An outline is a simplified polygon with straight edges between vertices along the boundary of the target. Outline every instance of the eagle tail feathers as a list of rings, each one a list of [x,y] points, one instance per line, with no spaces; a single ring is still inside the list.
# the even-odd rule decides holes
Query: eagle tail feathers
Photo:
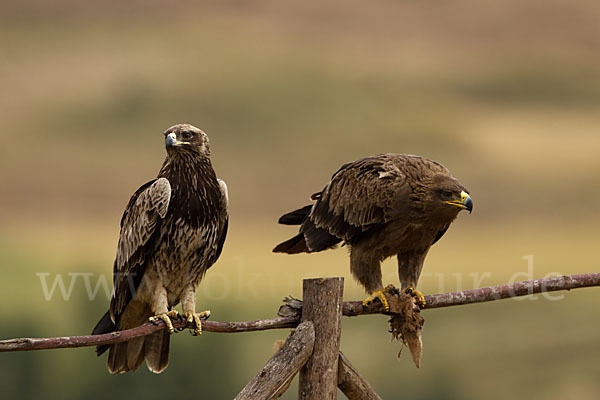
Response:
[[[127,366],[129,370],[133,371],[137,369],[143,363],[144,359],[144,351],[145,337],[140,337],[127,342],[126,350],[126,354]]]
[[[110,345],[109,350],[107,361],[107,365],[108,371],[112,374],[122,373],[130,371],[127,361],[127,352],[128,342],[123,342]]]
[[[123,373],[136,370],[145,360],[149,370],[155,373],[160,373],[167,367],[168,361],[170,334],[167,330],[161,330],[149,335],[133,339],[126,342],[97,346],[96,351],[99,356],[108,350],[107,367],[108,371],[112,374]],[[122,318],[127,316],[122,314],[118,329],[112,321],[108,312],[103,316],[94,329],[92,334],[99,334],[113,332],[119,330],[129,329],[143,324],[152,314],[150,307],[144,304],[142,312],[138,314],[140,303],[134,305],[137,309],[126,310],[124,314],[131,316],[136,315],[132,319]]]
[[[310,221],[306,220],[303,224],[300,232],[295,236],[281,243],[274,248],[272,252],[281,253],[293,254],[318,252],[330,249],[336,247],[342,240],[329,233],[326,229],[318,228]]]
[[[303,233],[300,233],[295,236],[281,243],[274,248],[272,252],[279,253],[295,254],[304,253],[308,253],[310,252],[307,246]]]
[[[310,250],[310,252],[318,252],[330,249],[335,248],[337,244],[341,242],[341,239],[333,235],[326,229],[317,227],[312,221],[306,221],[303,225],[303,234],[306,239],[307,246]]]
[[[310,215],[313,205],[308,205],[283,215],[279,218],[278,223],[286,225],[302,225],[300,232],[295,236],[281,243],[274,248],[272,252],[290,254],[309,253],[323,251],[334,247],[342,240],[331,234],[325,229],[316,227],[312,221],[307,217]],[[316,199],[315,195],[312,197]]]
[[[145,358],[148,369],[154,373],[161,373],[168,365],[168,359],[170,340],[170,334],[168,330],[161,330],[145,337],[143,353],[142,354],[142,359]]]
[[[279,224],[288,225],[301,225],[310,212],[313,205],[309,205],[288,213],[280,217],[278,221]]]
[[[115,325],[111,319],[109,311],[107,311],[100,320],[92,331],[92,335],[96,335],[113,332],[117,330]],[[102,355],[109,347],[109,345],[100,345],[96,347],[96,352],[98,356]]]

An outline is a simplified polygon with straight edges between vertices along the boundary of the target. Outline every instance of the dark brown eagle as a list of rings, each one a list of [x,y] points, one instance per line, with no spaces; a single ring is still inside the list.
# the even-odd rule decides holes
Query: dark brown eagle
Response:
[[[114,268],[113,293],[109,310],[93,330],[93,335],[136,327],[150,320],[163,320],[169,329],[121,343],[97,346],[98,356],[109,349],[107,367],[112,374],[136,370],[145,361],[151,372],[160,373],[168,366],[169,336],[174,331],[171,318],[180,314],[171,308],[182,302],[183,318],[194,325],[196,334],[201,333],[201,318],[207,317],[209,312],[196,314],[196,288],[206,272],[220,256],[226,236],[228,223],[228,197],[226,184],[217,178],[211,163],[208,137],[203,131],[189,124],[179,124],[164,131],[167,155],[157,177],[141,186],[131,198],[123,214]]]
[[[313,204],[284,215],[279,219],[279,223],[289,225],[301,225],[297,235],[275,247],[274,252],[292,254],[318,252],[332,248],[341,242],[350,247],[350,268],[353,275],[372,296],[364,302],[379,298],[387,308],[387,302],[381,291],[383,287],[380,263],[387,258],[396,255],[398,262],[398,274],[403,289],[419,298],[420,305],[424,307],[424,297],[415,289],[426,256],[431,246],[442,237],[461,210],[472,211],[473,204],[467,189],[451,176],[449,170],[437,162],[413,155],[383,154],[351,162],[342,166],[334,175],[322,191],[312,195]]]

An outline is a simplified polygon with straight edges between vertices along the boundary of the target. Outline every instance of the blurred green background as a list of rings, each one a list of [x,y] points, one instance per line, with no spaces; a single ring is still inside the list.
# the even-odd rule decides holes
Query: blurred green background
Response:
[[[109,304],[103,288],[90,300],[83,273],[94,290],[100,278],[110,281],[121,213],[133,191],[156,174],[164,157],[163,130],[176,123],[189,121],[210,135],[216,172],[229,184],[231,204],[230,231],[223,254],[199,289],[198,309],[211,309],[214,321],[272,318],[285,295],[300,297],[302,277],[345,276],[345,299],[361,299],[365,295],[350,275],[346,250],[294,257],[271,254],[272,246],[293,234],[292,228],[275,225],[280,214],[305,204],[343,162],[382,152],[413,153],[440,161],[472,192],[475,213],[461,215],[447,235],[431,250],[419,285],[425,293],[441,292],[560,274],[599,272],[597,227],[600,220],[600,7],[596,1],[464,0],[450,2],[362,1],[83,2],[79,1],[2,2],[0,13],[0,138],[0,338],[88,334]],[[600,298],[598,290],[586,290],[425,312],[424,359],[419,370],[390,338],[383,315],[344,320],[341,349],[383,398],[440,399],[579,399],[600,397]],[[0,354],[0,383],[3,398],[158,398],[173,397],[231,399],[272,355],[274,341],[287,337],[288,331],[228,335],[208,333],[197,339],[183,332],[172,337],[170,366],[161,376],[144,369],[122,376],[110,376],[91,348]],[[44,278],[49,287],[60,278],[71,295],[63,297],[58,285],[48,301],[43,289]],[[385,283],[398,283],[393,259],[384,264]],[[296,383],[283,398],[294,399]]]

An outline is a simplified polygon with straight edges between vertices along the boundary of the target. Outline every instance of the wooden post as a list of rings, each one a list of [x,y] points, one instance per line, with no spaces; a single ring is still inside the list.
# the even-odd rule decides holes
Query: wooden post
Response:
[[[312,353],[315,339],[315,334],[313,325],[309,320],[301,323],[287,339],[281,349],[268,361],[264,367],[246,386],[236,397],[235,400],[263,400],[276,399],[282,395],[295,375],[306,362]]]
[[[346,396],[350,400],[381,400],[381,397],[374,391],[370,385],[356,370],[341,351],[339,354],[339,378],[338,385],[340,389]]]
[[[300,372],[298,398],[304,400],[318,399],[323,400],[337,399],[338,369],[338,360],[341,331],[343,288],[344,278],[319,278],[317,279],[306,279],[303,283],[303,296],[302,321],[311,321],[315,329],[315,343],[312,355]]]

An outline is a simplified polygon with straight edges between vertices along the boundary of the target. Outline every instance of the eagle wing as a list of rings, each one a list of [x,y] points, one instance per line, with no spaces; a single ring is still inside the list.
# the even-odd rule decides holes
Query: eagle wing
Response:
[[[217,246],[217,250],[215,255],[214,262],[218,259],[221,254],[224,244],[228,229],[229,205],[228,191],[226,183],[222,179],[217,179],[220,188],[221,194],[221,199],[219,219],[218,241]]]
[[[154,248],[159,241],[160,235],[160,225],[167,213],[171,196],[171,186],[167,178],[159,178],[142,185],[132,196],[121,219],[121,226],[116,258],[114,264],[113,296],[111,301],[110,310],[111,319],[117,324],[120,315],[128,304],[140,283],[144,273],[145,263],[146,258]]]
[[[378,224],[385,224],[392,216],[390,211],[398,209],[397,204],[408,203],[410,192],[406,176],[398,166],[398,162],[390,155],[384,154],[359,160],[343,165],[334,175],[322,192],[313,195],[313,199],[317,200],[310,213],[310,221],[318,228],[327,230],[330,234],[349,243],[363,232]]]

